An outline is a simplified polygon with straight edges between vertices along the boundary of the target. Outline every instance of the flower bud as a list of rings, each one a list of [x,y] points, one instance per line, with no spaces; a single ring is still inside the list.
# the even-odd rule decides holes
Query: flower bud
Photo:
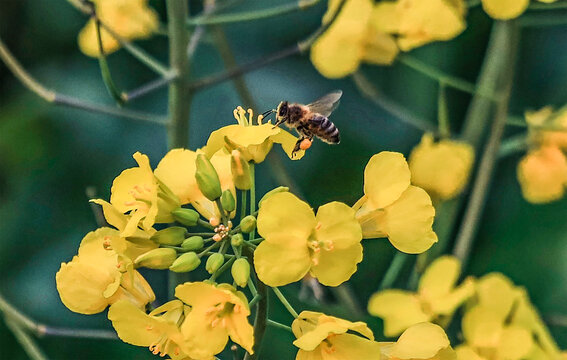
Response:
[[[232,235],[231,240],[231,244],[234,246],[239,246],[243,244],[244,238],[242,234],[240,233],[236,233],[238,234]]]
[[[175,245],[173,246],[180,245],[185,239],[185,235],[187,234],[187,230],[184,227],[175,226],[169,227],[165,229],[157,231],[150,239],[155,242],[159,244],[168,245]]]
[[[216,271],[223,265],[224,261],[224,257],[222,254],[218,253],[213,253],[215,254],[210,255],[206,263],[206,270],[211,274],[212,274]]]
[[[196,211],[192,209],[179,208],[171,212],[172,215],[175,220],[180,223],[186,226],[196,226],[199,218],[199,213]]]
[[[280,186],[278,187],[273,189],[265,194],[260,200],[258,204],[258,207],[261,207],[262,202],[272,195],[281,192],[288,192],[289,190],[289,188],[284,186]]]
[[[243,190],[247,190],[251,188],[250,175],[250,165],[238,150],[233,150],[231,154],[231,171],[233,179],[234,184],[237,189]]]
[[[247,285],[250,275],[250,265],[246,258],[238,258],[232,266],[231,271],[232,276],[236,284],[241,287],[245,287]]]
[[[195,176],[198,187],[205,197],[212,201],[220,198],[222,193],[220,182],[218,175],[215,169],[209,159],[203,154],[198,154],[196,161],[196,171]]]
[[[235,210],[236,206],[236,202],[234,197],[231,191],[229,190],[224,190],[221,196],[221,203],[223,207],[224,210],[230,213],[231,212]]]
[[[166,248],[158,248],[149,251],[139,256],[135,259],[134,264],[138,267],[144,267],[152,269],[168,269],[173,263],[177,259],[177,254],[174,249]]]
[[[253,231],[256,227],[256,219],[253,215],[249,215],[245,217],[244,217],[240,223],[241,228],[242,232],[247,233],[249,233]]]
[[[183,254],[177,258],[169,268],[171,271],[180,273],[181,272],[189,272],[195,269],[200,265],[201,261],[197,254],[193,252],[189,252]]]
[[[204,241],[202,237],[200,236],[192,236],[186,239],[185,239],[181,245],[181,246],[184,250],[188,250],[192,251],[193,250],[198,250],[204,247]]]

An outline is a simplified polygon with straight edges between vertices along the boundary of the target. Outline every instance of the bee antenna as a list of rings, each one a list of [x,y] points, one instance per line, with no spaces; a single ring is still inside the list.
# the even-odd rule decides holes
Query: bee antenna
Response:
[[[263,113],[262,114],[263,117],[266,117],[270,115],[274,112],[276,111],[273,109],[269,109],[271,110],[268,110]]]

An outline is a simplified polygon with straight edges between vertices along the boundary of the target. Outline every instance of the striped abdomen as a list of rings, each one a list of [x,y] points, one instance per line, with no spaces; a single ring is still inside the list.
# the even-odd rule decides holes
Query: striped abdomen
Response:
[[[308,121],[309,129],[311,132],[323,141],[330,144],[338,144],[340,141],[340,136],[338,128],[326,117],[319,114],[313,114],[312,118]]]

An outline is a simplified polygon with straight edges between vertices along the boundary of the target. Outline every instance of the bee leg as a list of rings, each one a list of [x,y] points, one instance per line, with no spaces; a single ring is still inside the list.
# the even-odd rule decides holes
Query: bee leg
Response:
[[[295,155],[300,149],[301,142],[306,138],[302,136],[297,141],[292,152],[292,159]]]
[[[272,129],[274,129],[278,127],[279,125],[283,123],[283,120],[278,120],[274,125]]]

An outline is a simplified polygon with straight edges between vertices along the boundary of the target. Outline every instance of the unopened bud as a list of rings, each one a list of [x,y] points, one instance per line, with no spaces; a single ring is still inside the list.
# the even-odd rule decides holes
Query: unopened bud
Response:
[[[206,263],[206,270],[211,274],[212,274],[218,270],[224,263],[224,257],[222,254],[218,253],[213,253],[215,254],[210,255]]]
[[[239,246],[243,244],[244,238],[242,234],[238,233],[236,234],[231,236],[231,244],[234,246]]]
[[[196,161],[196,168],[195,177],[198,187],[205,197],[212,201],[220,198],[222,193],[220,182],[218,175],[214,167],[208,158],[203,154],[198,154]]]
[[[174,249],[166,248],[158,248],[149,251],[139,256],[135,259],[134,264],[138,267],[144,267],[152,269],[168,269],[173,263],[177,257],[177,253]]]
[[[236,202],[234,197],[231,191],[229,190],[224,190],[221,196],[221,203],[224,210],[230,213],[236,209]]]
[[[196,226],[199,218],[199,213],[196,211],[192,209],[179,208],[171,212],[172,215],[175,220],[180,223],[186,226]]]
[[[250,275],[250,265],[246,258],[238,258],[232,266],[231,271],[232,276],[236,284],[241,287],[245,287],[247,285]]]
[[[159,244],[168,245],[174,245],[172,246],[180,245],[185,239],[185,235],[187,234],[187,230],[183,227],[173,226],[174,227],[169,227],[165,229],[157,231],[150,239],[155,242]]]
[[[189,251],[202,249],[204,245],[204,239],[200,236],[192,236],[186,239],[185,239],[181,245],[181,247],[185,250],[189,250]]]
[[[242,232],[247,233],[249,233],[253,231],[256,227],[256,219],[253,215],[249,215],[245,217],[244,217],[240,223],[241,228]]]
[[[284,186],[280,186],[278,187],[273,189],[265,194],[260,200],[258,204],[258,207],[261,207],[262,202],[272,195],[282,192],[288,192],[289,190],[289,188]]]
[[[169,268],[171,271],[180,273],[181,272],[189,272],[195,269],[200,265],[201,261],[197,254],[193,252],[189,252],[183,254],[177,258]]]
[[[222,240],[223,238],[220,234],[216,234],[211,238],[216,242],[218,242]]]
[[[250,165],[238,150],[233,150],[231,154],[231,171],[233,179],[234,184],[237,189],[243,190],[247,190],[251,188]]]
[[[215,227],[219,225],[220,223],[220,219],[216,217],[211,217],[209,220],[210,225],[215,226]]]

